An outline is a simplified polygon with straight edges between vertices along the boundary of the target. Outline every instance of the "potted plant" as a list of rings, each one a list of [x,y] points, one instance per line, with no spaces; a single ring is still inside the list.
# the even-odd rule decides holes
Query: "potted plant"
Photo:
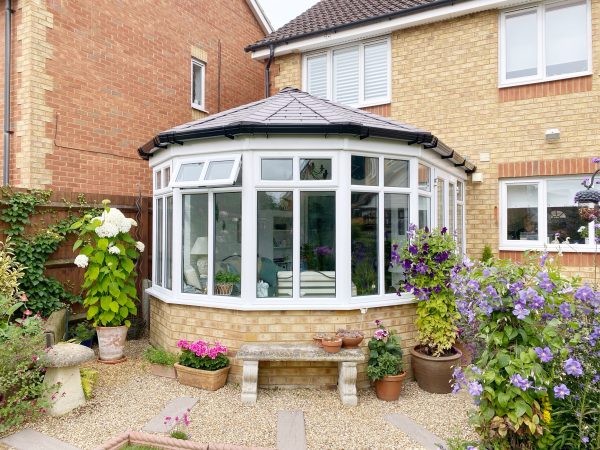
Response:
[[[313,335],[313,340],[316,346],[318,347],[322,347],[322,342],[323,338],[327,337],[327,334],[325,333],[315,333],[317,334]]]
[[[96,333],[96,332],[92,325],[88,322],[84,321],[85,322],[79,322],[74,329],[74,333],[71,341],[86,346],[90,348],[92,347],[93,339]]]
[[[417,310],[418,345],[410,350],[413,373],[420,388],[432,393],[448,393],[452,391],[451,381],[454,366],[460,365],[462,353],[452,345],[456,342],[458,329],[457,322],[459,315],[456,309],[455,299],[450,287],[450,280],[458,264],[458,257],[454,238],[448,233],[446,227],[440,230],[418,229],[412,223],[409,227],[408,243],[399,252],[396,244],[390,257],[392,265],[401,265],[405,275],[405,290],[412,293],[418,299]]]
[[[176,379],[176,374],[174,365],[178,360],[178,355],[167,351],[161,348],[150,347],[145,350],[144,355],[145,359],[150,363],[150,373],[157,376]]]
[[[403,354],[400,345],[400,340],[393,330],[388,331],[380,320],[375,320],[377,328],[368,344],[369,352],[369,359],[367,369],[367,375],[374,385],[376,394],[380,400],[391,401],[398,400],[401,392],[406,373],[403,369]]]
[[[200,340],[191,343],[186,340],[180,340],[177,345],[183,351],[179,357],[179,363],[175,364],[178,381],[182,384],[208,390],[214,391],[219,389],[225,385],[230,367],[229,363],[229,359],[226,355],[228,351],[226,347],[217,342],[213,344]]]
[[[79,254],[75,259],[75,265],[85,269],[83,286],[84,296],[83,304],[87,309],[87,319],[92,321],[97,331],[99,350],[99,361],[109,363],[117,363],[125,360],[124,351],[127,330],[130,325],[129,316],[137,313],[136,303],[137,297],[135,263],[144,248],[143,243],[135,241],[129,233],[131,228],[137,225],[134,219],[126,218],[119,209],[109,207],[111,201],[103,200],[104,211],[100,217],[94,217],[88,214],[72,225],[72,229],[79,230],[79,238],[72,247],[74,251],[79,249]]]
[[[361,330],[338,329],[335,336],[342,338],[342,348],[353,349],[357,349],[364,338],[364,334]]]
[[[342,344],[342,338],[335,336],[327,336],[321,339],[322,348],[329,353],[336,353],[340,351]]]
[[[230,296],[233,290],[234,284],[239,283],[241,279],[239,275],[230,272],[222,271],[218,271],[215,276],[215,294],[217,295]]]

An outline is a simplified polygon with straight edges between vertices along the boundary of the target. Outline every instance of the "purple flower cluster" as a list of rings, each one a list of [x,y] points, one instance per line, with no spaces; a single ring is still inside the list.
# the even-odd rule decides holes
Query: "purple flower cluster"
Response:
[[[559,385],[554,387],[553,391],[556,398],[563,399],[567,396],[570,395],[570,391],[566,385],[565,384],[561,384]]]
[[[524,378],[519,374],[515,374],[510,377],[510,381],[512,385],[524,391],[525,391],[533,386],[528,378]]]
[[[548,347],[540,348],[542,347],[535,347],[534,350],[540,361],[544,363],[549,362],[553,360],[553,355],[551,349]]]
[[[314,248],[314,254],[317,256],[329,256],[333,254],[333,250],[331,247],[327,246],[318,246]]]
[[[580,377],[583,373],[583,368],[580,362],[573,358],[568,358],[564,363],[563,367],[565,371],[568,375],[571,375],[576,377]]]

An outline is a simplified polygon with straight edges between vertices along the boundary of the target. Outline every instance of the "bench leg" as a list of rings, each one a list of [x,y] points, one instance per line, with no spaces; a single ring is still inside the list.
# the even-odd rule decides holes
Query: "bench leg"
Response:
[[[347,406],[356,406],[358,403],[356,384],[357,376],[357,363],[353,362],[338,362],[338,389],[342,403]]]
[[[243,367],[242,390],[241,397],[242,403],[247,404],[255,404],[257,399],[258,366],[258,361],[243,361]]]

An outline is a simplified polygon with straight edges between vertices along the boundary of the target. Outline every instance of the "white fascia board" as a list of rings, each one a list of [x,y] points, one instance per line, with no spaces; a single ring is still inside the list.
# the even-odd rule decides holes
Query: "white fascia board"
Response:
[[[277,44],[275,48],[275,56],[280,56],[291,53],[306,52],[359,40],[388,34],[397,30],[413,27],[492,9],[500,9],[534,2],[530,0],[473,0],[471,1],[463,1],[456,4],[423,11],[389,20],[384,20],[353,28],[341,30],[329,34],[325,34],[292,41],[287,44]],[[258,60],[268,59],[269,55],[269,47],[252,52],[252,58]]]
[[[252,11],[254,15],[259,23],[263,31],[266,35],[272,33],[274,29],[268,18],[260,5],[259,0],[246,0],[246,2]]]

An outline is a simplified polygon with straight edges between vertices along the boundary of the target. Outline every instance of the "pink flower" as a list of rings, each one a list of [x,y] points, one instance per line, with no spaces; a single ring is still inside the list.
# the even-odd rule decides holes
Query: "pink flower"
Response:
[[[379,329],[374,332],[374,338],[377,340],[381,340],[387,337],[388,335],[388,334],[387,330],[383,329]]]
[[[25,293],[22,293],[20,299],[21,297],[21,301],[23,302],[27,302],[28,300],[28,299]]]
[[[36,362],[40,359],[39,358],[37,355],[33,355],[32,357],[32,361],[35,362]]]
[[[24,311],[24,315],[27,316],[28,316],[32,315],[32,311],[31,311],[28,309]]]

